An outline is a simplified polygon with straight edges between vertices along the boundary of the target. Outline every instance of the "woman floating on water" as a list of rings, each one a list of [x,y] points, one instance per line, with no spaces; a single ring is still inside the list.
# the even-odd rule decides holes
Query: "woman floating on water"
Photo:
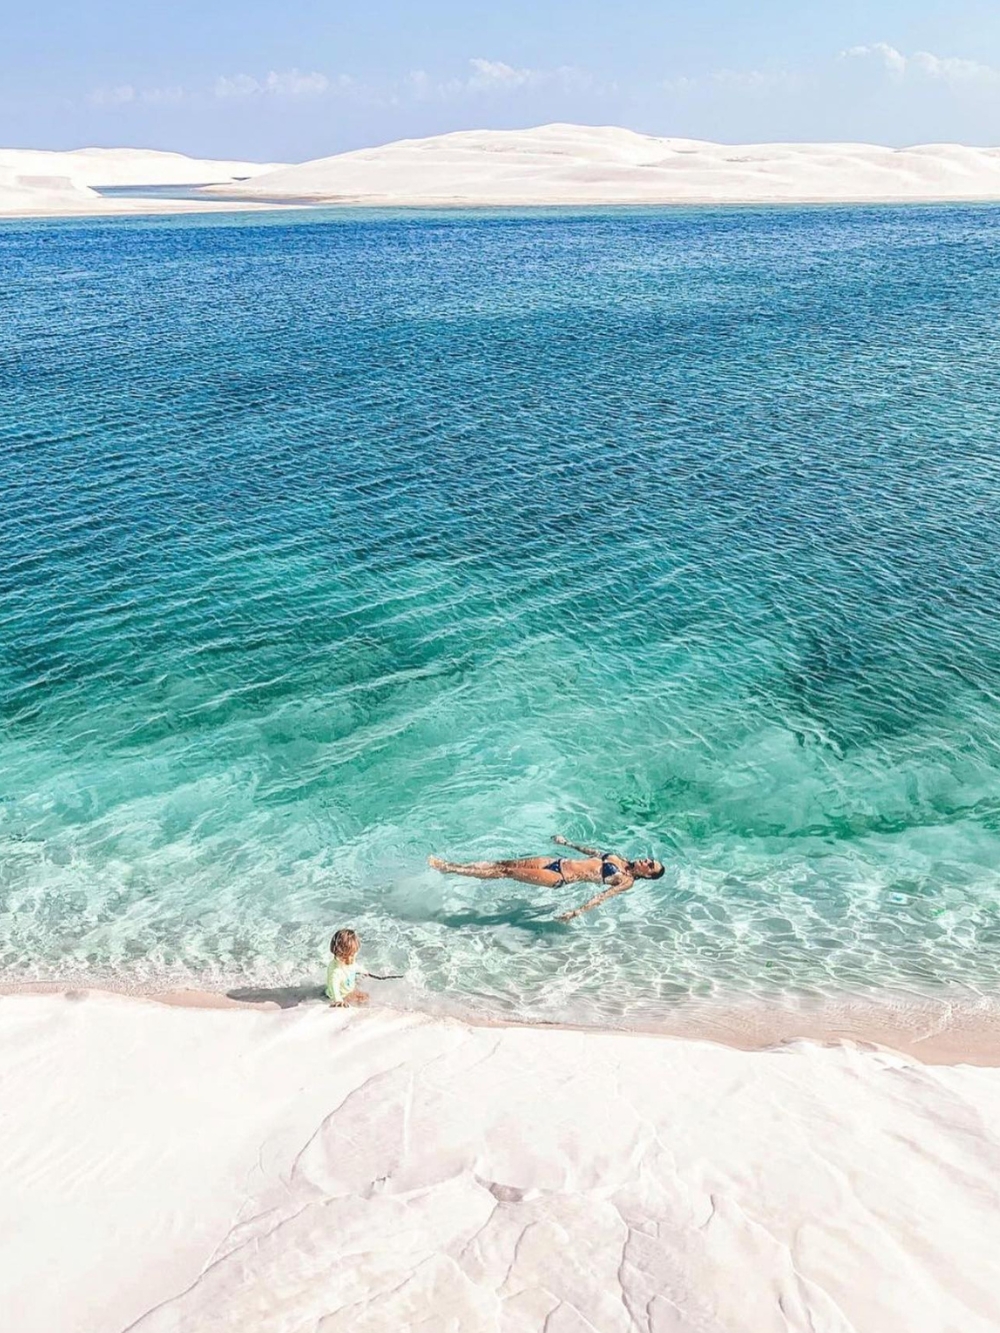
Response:
[[[555,843],[581,852],[586,859],[533,857],[491,862],[453,863],[434,856],[429,857],[429,864],[439,871],[484,879],[507,879],[552,888],[560,888],[567,884],[579,882],[602,884],[604,890],[579,907],[559,916],[558,920],[567,921],[598,906],[610,898],[631,888],[636,879],[659,879],[664,873],[664,866],[654,859],[646,858],[630,861],[618,855],[574,844],[557,835],[552,839]]]

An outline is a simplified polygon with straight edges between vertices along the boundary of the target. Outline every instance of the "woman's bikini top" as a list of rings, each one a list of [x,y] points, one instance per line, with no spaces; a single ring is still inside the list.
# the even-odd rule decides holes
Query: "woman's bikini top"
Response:
[[[619,873],[628,873],[627,868],[623,868],[613,864],[609,859],[611,854],[601,854],[601,883],[605,882],[610,878]],[[544,868],[560,875],[560,884],[553,885],[557,888],[562,887],[567,883],[563,870],[563,857],[545,866]]]

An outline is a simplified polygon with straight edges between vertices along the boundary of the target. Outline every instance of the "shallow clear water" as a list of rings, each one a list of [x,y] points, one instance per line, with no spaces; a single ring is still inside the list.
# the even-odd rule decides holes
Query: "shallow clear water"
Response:
[[[963,206],[444,214],[339,212],[0,225],[0,480],[0,961],[8,978],[66,974],[267,984],[321,977],[330,929],[356,925],[371,965],[406,971],[409,990],[489,1010],[601,1020],[698,996],[996,988],[1000,966],[1000,553],[1000,209]],[[430,851],[458,859],[545,852],[555,831],[632,854],[661,855],[668,872],[568,927],[552,920],[582,893],[441,877],[424,866]]]

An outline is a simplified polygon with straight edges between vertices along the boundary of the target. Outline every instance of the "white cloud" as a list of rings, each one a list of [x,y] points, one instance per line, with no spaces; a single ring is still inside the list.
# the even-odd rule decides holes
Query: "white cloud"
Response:
[[[1000,70],[974,60],[957,57],[943,57],[922,50],[908,56],[887,43],[879,42],[868,45],[858,45],[841,52],[841,58],[873,60],[882,65],[895,80],[918,77],[954,84],[989,83],[1000,81]]]
[[[884,72],[893,83],[931,81],[951,86],[994,85],[1000,83],[1000,70],[973,60],[956,57],[942,57],[922,50],[909,55],[884,41],[870,44],[853,46],[839,52],[838,60],[864,61]],[[709,93],[720,88],[749,93],[791,92],[802,88],[807,78],[813,80],[822,75],[822,67],[813,67],[810,71],[782,69],[769,70],[720,68],[700,75],[678,75],[661,80],[659,87],[668,94],[679,95]]]
[[[185,90],[179,86],[172,86],[163,88],[155,88],[144,90],[140,95],[140,99],[146,103],[158,105],[166,105],[177,104],[185,99]]]
[[[114,86],[98,88],[87,95],[86,100],[92,106],[110,108],[139,104],[152,105],[166,105],[179,103],[185,96],[184,89],[178,86],[140,89],[131,84],[122,84]]]
[[[333,82],[325,75],[316,71],[306,73],[293,69],[286,71],[270,71],[261,79],[242,73],[217,78],[213,91],[217,99],[241,99],[265,96],[294,99],[322,96],[333,89],[344,90],[351,81],[345,76],[340,76]]]
[[[467,73],[460,77],[436,78],[423,70],[414,70],[400,82],[369,85],[343,73],[331,76],[318,71],[272,70],[261,76],[243,72],[217,77],[208,93],[217,101],[230,102],[270,99],[293,101],[335,96],[370,105],[397,105],[406,101],[448,101],[480,97],[510,96],[528,88],[605,93],[615,91],[616,84],[602,82],[586,71],[568,65],[548,69],[518,68],[501,61],[476,57],[469,60]],[[178,87],[140,89],[130,83],[97,89],[86,98],[92,105],[106,107],[124,106],[137,103],[167,104],[198,96]]]
[[[786,85],[793,80],[794,76],[783,70],[762,71],[757,69],[743,70],[723,69],[715,70],[712,76],[714,84],[755,92],[766,91]]]
[[[261,85],[257,80],[246,74],[238,74],[231,77],[219,76],[216,80],[214,86],[214,95],[220,99],[250,97],[259,94],[262,90]]]
[[[406,86],[409,92],[418,100],[427,100],[434,96],[435,83],[427,72],[421,69],[411,71],[406,79]]]
[[[992,67],[973,60],[954,57],[939,57],[927,52],[917,52],[912,58],[911,63],[915,68],[933,78],[945,79],[952,82],[993,81],[1000,79],[1000,71]]]
[[[87,101],[93,106],[117,106],[124,105],[134,102],[137,96],[136,89],[131,84],[124,84],[113,87],[105,87],[96,89],[87,95]]]
[[[869,45],[856,45],[841,52],[841,59],[873,59],[881,63],[891,74],[900,77],[905,73],[907,62],[906,57],[895,48],[883,42]]]
[[[516,69],[501,61],[492,61],[481,58],[473,58],[468,62],[473,72],[466,82],[466,87],[471,91],[501,89],[513,89],[538,79],[540,72],[529,69]]]
[[[687,94],[705,90],[711,91],[723,87],[741,92],[764,93],[779,89],[786,89],[794,86],[800,77],[793,72],[785,70],[769,70],[720,68],[702,77],[688,76],[676,76],[662,80],[659,85],[662,90],[672,94]]]
[[[405,82],[405,88],[416,100],[452,100],[474,95],[508,94],[527,88],[553,87],[566,91],[579,90],[606,91],[615,86],[600,84],[589,72],[570,66],[561,66],[549,69],[517,68],[504,62],[475,57],[468,62],[470,72],[467,76],[436,80],[424,70],[411,71]]]

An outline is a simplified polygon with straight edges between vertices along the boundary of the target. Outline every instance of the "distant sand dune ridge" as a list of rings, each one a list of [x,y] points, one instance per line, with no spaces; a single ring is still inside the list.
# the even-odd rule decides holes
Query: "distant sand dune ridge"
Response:
[[[1000,149],[933,143],[900,149],[855,143],[802,143],[730,145],[688,139],[655,137],[620,128],[553,124],[525,130],[476,130],[395,142],[293,165],[193,159],[180,154],[137,149],[83,149],[66,152],[0,149],[0,215],[191,211],[298,203],[339,203],[381,206],[480,206],[925,201],[1000,200]],[[194,199],[102,199],[93,187],[172,184],[202,187]]]
[[[227,182],[276,169],[276,164],[196,159],[177,153],[143,149],[87,148],[63,152],[25,149],[0,149],[0,214],[81,214],[92,212],[143,211],[143,201],[102,199],[94,187],[161,185],[198,185]],[[146,205],[163,212],[163,201],[150,201]]]
[[[622,128],[554,124],[527,130],[460,132],[350,152],[265,173],[232,191],[251,200],[295,198],[307,201],[383,204],[468,204],[472,205],[724,202],[860,201],[1000,198],[1000,149],[937,144],[900,149],[852,143],[726,145],[687,139],[653,137]]]

